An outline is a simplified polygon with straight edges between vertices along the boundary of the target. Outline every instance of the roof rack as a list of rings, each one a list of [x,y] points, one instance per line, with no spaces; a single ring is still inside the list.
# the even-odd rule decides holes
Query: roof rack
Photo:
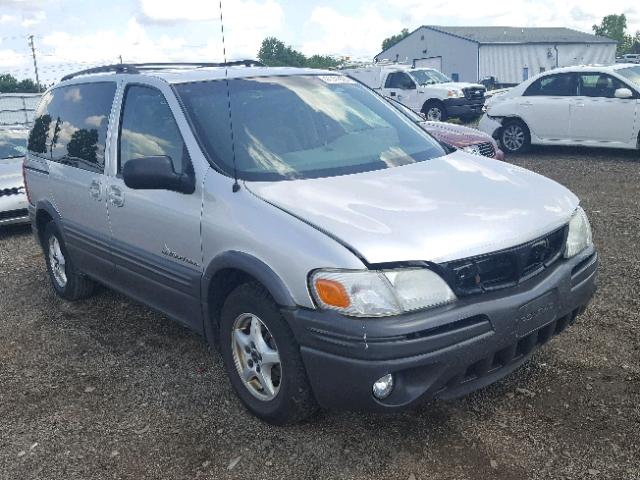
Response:
[[[112,72],[117,73],[123,73],[136,74],[146,70],[157,70],[187,67],[197,68],[220,67],[242,66],[249,67],[265,67],[263,63],[256,60],[247,59],[218,63],[204,62],[170,62],[148,63],[125,63],[108,65],[90,68],[62,76],[61,82],[83,75]]]

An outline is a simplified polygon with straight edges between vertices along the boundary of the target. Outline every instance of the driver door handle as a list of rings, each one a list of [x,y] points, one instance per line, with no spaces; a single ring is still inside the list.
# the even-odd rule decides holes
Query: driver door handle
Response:
[[[91,197],[92,198],[99,201],[101,198],[101,184],[99,180],[95,179],[93,180],[92,180],[89,186],[89,193]]]
[[[124,193],[119,187],[115,186],[111,186],[109,189],[108,198],[109,202],[113,205],[117,207],[122,207],[124,204]]]

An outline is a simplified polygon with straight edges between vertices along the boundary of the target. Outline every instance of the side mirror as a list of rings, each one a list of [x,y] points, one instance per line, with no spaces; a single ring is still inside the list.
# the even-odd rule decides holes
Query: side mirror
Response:
[[[619,88],[617,89],[616,89],[614,94],[615,98],[624,99],[628,99],[633,97],[633,92],[628,88]]]
[[[126,162],[122,170],[122,174],[125,185],[131,189],[150,190],[168,190],[188,194],[193,193],[195,189],[195,179],[193,174],[179,174],[174,171],[172,162],[170,157],[166,156],[150,156],[131,159]]]

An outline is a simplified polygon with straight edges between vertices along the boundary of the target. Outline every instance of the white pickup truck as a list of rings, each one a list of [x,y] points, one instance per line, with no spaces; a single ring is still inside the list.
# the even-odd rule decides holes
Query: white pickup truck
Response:
[[[468,120],[481,115],[485,99],[486,88],[482,85],[462,82],[453,82],[445,75],[434,69],[420,67],[414,68],[410,65],[394,64],[390,65],[378,65],[342,70],[347,74],[385,96],[393,98],[415,111],[424,113],[429,121],[443,121],[450,117],[454,117]]]

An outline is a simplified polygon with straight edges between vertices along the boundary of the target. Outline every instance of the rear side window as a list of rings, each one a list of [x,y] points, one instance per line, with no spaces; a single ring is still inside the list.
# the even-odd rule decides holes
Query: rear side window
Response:
[[[97,83],[80,84],[56,88],[44,95],[37,109],[33,127],[28,138],[28,148],[31,153],[49,160],[96,173],[104,171],[106,138],[109,118],[117,85],[112,82],[100,82]]]
[[[595,72],[593,73],[581,74],[579,81],[579,96],[593,97],[614,98],[615,96],[615,91],[620,88],[629,88],[617,79],[605,74]]]
[[[133,85],[127,88],[125,97],[121,123],[119,157],[120,165],[120,171],[127,161],[135,158],[155,156],[167,156],[171,159],[175,173],[185,173],[188,163],[185,146],[180,132],[170,108],[163,94],[155,88],[137,85]]]
[[[523,94],[525,96],[575,96],[577,92],[577,84],[575,75],[571,74],[558,74],[556,75],[550,75],[540,78],[532,83]]]

